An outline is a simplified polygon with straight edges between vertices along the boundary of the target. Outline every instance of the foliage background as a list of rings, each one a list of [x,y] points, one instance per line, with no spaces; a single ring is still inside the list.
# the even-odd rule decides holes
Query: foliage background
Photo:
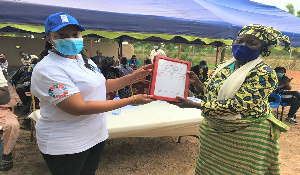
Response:
[[[202,60],[207,61],[209,69],[214,69],[216,61],[216,54],[217,48],[213,46],[209,46],[191,45],[182,44],[181,46],[180,59],[183,60],[190,61],[193,65],[197,65]],[[266,62],[274,68],[278,66],[282,66],[290,70],[300,70],[300,63],[299,65],[300,60],[299,55],[295,61],[295,52],[293,51],[290,53],[284,50],[278,50],[273,48],[269,57],[263,57],[264,61]],[[155,44],[153,43],[143,43],[137,42],[135,43],[131,43],[134,47],[134,52],[137,57],[141,62],[141,65],[143,65],[143,61],[150,56],[150,53],[153,48]],[[168,57],[178,58],[178,54],[179,44],[166,43],[168,44],[161,44],[162,51],[164,50]],[[227,47],[225,52],[225,56],[224,60],[227,60],[233,57],[232,56],[231,48]],[[218,64],[220,60],[220,53],[219,55]]]

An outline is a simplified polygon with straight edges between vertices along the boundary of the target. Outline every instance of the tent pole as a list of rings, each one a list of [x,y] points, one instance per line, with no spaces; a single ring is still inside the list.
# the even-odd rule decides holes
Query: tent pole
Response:
[[[90,57],[92,57],[92,38],[90,41]]]
[[[178,59],[180,60],[181,47],[181,45],[180,43],[178,50]]]
[[[220,48],[222,49],[221,54],[220,62],[223,62],[224,60],[226,51],[227,45],[224,46],[224,45]]]
[[[217,45],[216,58],[215,67],[217,67],[218,58],[219,52],[220,47],[218,46]]]
[[[121,35],[118,45],[119,43],[119,48],[118,52],[119,50],[118,55],[119,58],[118,59],[121,57],[122,57],[123,53],[122,55],[122,45],[123,39]]]

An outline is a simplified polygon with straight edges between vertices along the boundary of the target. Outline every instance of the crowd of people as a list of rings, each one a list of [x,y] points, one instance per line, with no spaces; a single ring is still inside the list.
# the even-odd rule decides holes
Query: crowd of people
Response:
[[[50,15],[45,21],[45,50],[41,52],[39,56],[30,55],[23,51],[19,53],[23,65],[9,78],[7,70],[8,62],[4,54],[0,54],[1,71],[0,72],[0,122],[3,132],[1,142],[3,142],[2,160],[0,166],[0,171],[7,171],[13,167],[12,151],[18,138],[20,128],[30,128],[30,120],[25,118],[23,123],[19,124],[18,117],[10,110],[20,102],[23,107],[22,113],[28,115],[31,111],[31,96],[25,95],[29,92],[40,100],[41,116],[36,126],[36,137],[40,151],[52,174],[95,174],[108,136],[106,125],[106,112],[131,104],[145,104],[154,100],[151,95],[145,94],[131,95],[129,84],[141,78],[150,78],[155,56],[167,56],[159,45],[155,45],[149,56],[142,64],[135,54],[129,59],[123,56],[116,58],[103,55],[102,51],[98,49],[94,57],[87,57],[83,49],[83,40],[81,32],[85,30],[74,17],[68,14],[61,12]],[[300,106],[300,94],[296,91],[291,91],[291,84],[292,78],[287,78],[285,67],[278,67],[274,70],[259,57],[269,56],[271,47],[283,42],[287,51],[290,46],[288,38],[273,27],[251,24],[243,27],[232,44],[233,58],[219,65],[208,76],[208,66],[205,60],[194,66],[187,73],[190,77],[190,90],[197,97],[202,99],[201,104],[177,96],[179,103],[171,102],[181,108],[196,108],[203,113],[204,119],[200,125],[200,149],[194,174],[279,174],[278,156],[279,152],[278,141],[279,133],[288,131],[289,127],[275,118],[272,114],[267,97],[273,92],[281,93],[284,102],[289,103],[291,107],[285,121],[295,124],[299,124],[296,120],[296,113]],[[106,100],[106,93],[118,90],[121,100]]]

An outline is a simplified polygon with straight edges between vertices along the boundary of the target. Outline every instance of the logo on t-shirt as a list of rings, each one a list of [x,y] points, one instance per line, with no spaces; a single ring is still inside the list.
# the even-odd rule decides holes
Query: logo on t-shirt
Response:
[[[50,96],[51,96],[58,99],[63,97],[67,96],[68,92],[67,86],[66,88],[64,85],[58,84],[54,84],[56,85],[51,86],[48,91],[49,95]]]

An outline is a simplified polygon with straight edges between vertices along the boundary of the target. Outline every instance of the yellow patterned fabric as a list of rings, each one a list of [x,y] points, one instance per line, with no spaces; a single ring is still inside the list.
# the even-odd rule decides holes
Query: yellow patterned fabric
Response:
[[[238,91],[233,98],[226,99],[222,100],[217,100],[218,95],[220,88],[226,80],[233,72],[234,70],[230,68],[231,64],[220,71],[213,77],[211,77],[210,81],[205,81],[204,93],[204,97],[201,103],[201,108],[204,114],[211,117],[218,116],[227,116],[232,115],[241,114],[242,119],[253,118],[258,118],[267,115],[271,113],[271,109],[268,102],[268,98],[269,94],[273,92],[277,87],[278,82],[275,71],[268,65],[263,62],[261,62],[248,72],[248,73],[243,83]],[[212,75],[215,73],[213,71]]]
[[[260,25],[261,24],[250,24],[245,26],[239,31],[238,36],[245,34],[250,34],[255,36],[261,40],[263,45],[261,53],[262,56],[269,56],[270,54],[270,50],[272,46],[275,46],[280,44],[280,42],[283,42],[285,46],[284,46],[286,50],[290,51],[290,42],[288,36],[284,35],[278,30],[272,27]]]

